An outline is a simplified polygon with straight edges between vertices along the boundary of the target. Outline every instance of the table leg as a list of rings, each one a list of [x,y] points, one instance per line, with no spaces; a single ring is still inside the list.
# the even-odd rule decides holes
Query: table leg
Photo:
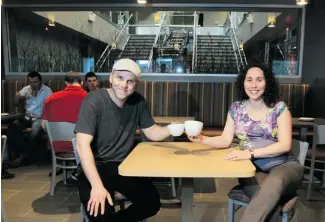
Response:
[[[181,194],[182,198],[181,217],[181,222],[194,222],[193,213],[193,189],[194,191],[193,184],[193,178],[184,178],[182,179],[182,183]]]
[[[307,127],[301,127],[300,136],[301,141],[305,142],[306,140],[307,142],[307,134],[308,130]]]

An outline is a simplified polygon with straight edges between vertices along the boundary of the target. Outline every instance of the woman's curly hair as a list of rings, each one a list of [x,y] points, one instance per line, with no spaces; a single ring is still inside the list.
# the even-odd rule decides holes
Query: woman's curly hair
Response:
[[[250,65],[244,68],[240,73],[237,78],[236,84],[238,88],[237,87],[238,99],[241,101],[249,99],[249,98],[245,91],[244,84],[244,83],[248,70],[252,68],[258,68],[262,70],[264,74],[264,76],[266,83],[265,90],[262,96],[265,104],[270,108],[274,107],[274,105],[278,102],[279,98],[279,86],[277,81],[272,72],[272,69],[266,67],[258,64],[253,64],[255,65]]]

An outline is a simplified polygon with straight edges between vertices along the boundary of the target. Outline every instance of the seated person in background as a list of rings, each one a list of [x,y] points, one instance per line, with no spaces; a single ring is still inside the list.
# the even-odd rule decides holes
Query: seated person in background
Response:
[[[86,85],[85,89],[87,92],[91,92],[91,91],[99,89],[99,85],[97,77],[95,73],[93,72],[88,72],[87,74],[86,72],[85,79],[85,87]]]
[[[134,139],[137,127],[139,126],[150,140],[155,141],[160,141],[170,136],[168,128],[156,125],[148,109],[146,101],[144,97],[135,91],[137,85],[141,74],[140,68],[133,60],[127,59],[121,59],[116,62],[113,67],[109,79],[112,85],[109,89],[103,88],[89,93],[83,102],[80,110],[75,130],[77,141],[77,151],[80,157],[82,169],[79,165],[78,186],[80,198],[90,221],[133,222],[137,222],[154,215],[160,210],[160,200],[159,195],[152,183],[150,179],[142,177],[127,177],[118,175],[118,167],[130,152],[133,147]],[[112,200],[115,190],[127,197],[133,203],[126,209],[115,213]]]
[[[239,101],[233,103],[229,110],[225,127],[222,135],[217,137],[208,137],[200,135],[197,137],[188,137],[192,141],[210,145],[219,148],[228,148],[231,144],[235,134],[240,141],[241,150],[231,152],[224,158],[231,161],[240,160],[251,160],[257,169],[256,176],[251,178],[240,178],[239,183],[244,192],[251,200],[240,221],[243,222],[258,222],[276,219],[276,210],[278,202],[283,195],[293,195],[300,186],[303,178],[303,167],[290,153],[292,138],[292,132],[291,115],[286,104],[282,101],[279,101],[278,85],[275,78],[272,74],[271,70],[256,65],[250,67],[238,76],[237,82]]]
[[[26,112],[24,116],[14,121],[8,128],[7,132],[9,149],[17,155],[19,155],[18,158],[13,161],[12,167],[17,167],[24,163],[28,163],[33,148],[34,148],[37,136],[41,129],[41,120],[42,108],[45,101],[52,93],[51,89],[43,84],[41,75],[37,72],[33,71],[28,74],[27,77],[29,85],[24,87],[16,95],[14,99],[14,105],[18,106],[20,102],[25,101],[25,108]],[[28,142],[24,140],[24,136],[21,132],[23,129],[31,127],[31,131]]]
[[[71,72],[65,76],[65,80],[66,88],[60,91],[54,93],[49,97],[47,99],[44,104],[42,114],[42,126],[45,130],[45,121],[54,122],[65,122],[76,123],[81,104],[87,93],[82,87],[82,80],[80,74]],[[59,141],[55,141],[54,144],[56,152],[73,152],[72,142]]]
[[[82,87],[83,82],[79,73],[70,72],[65,76],[65,80],[66,88],[60,91],[53,93],[45,102],[43,107],[42,116],[42,126],[44,130],[46,128],[45,123],[46,121],[53,122],[65,122],[76,123],[77,118],[81,104],[87,93]],[[62,141],[54,141],[53,144],[56,152],[73,152],[72,142]],[[56,174],[58,175],[63,172],[62,169],[59,169]],[[52,173],[50,172],[49,177]]]

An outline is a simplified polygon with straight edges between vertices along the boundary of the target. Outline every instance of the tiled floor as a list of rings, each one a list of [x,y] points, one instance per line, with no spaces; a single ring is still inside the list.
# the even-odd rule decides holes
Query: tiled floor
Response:
[[[48,174],[50,170],[50,166],[44,166],[40,167],[34,166],[20,168],[9,171],[15,173],[16,177],[11,180],[3,180],[1,191],[6,211],[10,222],[66,222],[79,221],[79,215],[80,205],[75,187],[66,187],[59,181],[63,178],[59,175],[57,179],[58,183],[56,192],[54,197],[49,197],[49,179]],[[199,179],[195,181],[195,194],[194,207],[195,221],[204,222],[227,222],[227,193],[232,186],[236,184],[236,179],[220,179],[216,180],[210,179]],[[297,208],[297,221],[302,222],[316,222],[325,221],[325,196],[318,192],[314,192],[314,196],[319,200],[309,202],[305,201],[305,189],[299,190],[300,196]],[[173,203],[167,203],[164,200],[160,212],[154,217],[149,219],[149,222],[172,222],[180,221],[180,205]],[[239,209],[236,213],[236,222],[239,219],[244,209]]]

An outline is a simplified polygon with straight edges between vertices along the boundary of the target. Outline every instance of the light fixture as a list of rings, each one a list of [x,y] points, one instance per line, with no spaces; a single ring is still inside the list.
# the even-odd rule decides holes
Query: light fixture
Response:
[[[244,41],[242,40],[241,39],[239,47],[242,51],[244,47]]]
[[[138,0],[136,1],[140,4],[146,4],[148,2],[145,0]]]
[[[154,22],[155,24],[159,24],[160,23],[160,19],[161,17],[160,12],[156,12],[155,14],[154,12]]]
[[[92,23],[93,22],[95,22],[96,14],[92,12],[89,12],[88,17],[88,21]]]
[[[48,16],[49,22],[48,20],[48,25],[53,27],[54,25],[55,27],[55,19],[54,14],[49,14]]]
[[[308,4],[308,0],[296,0],[296,4],[299,5],[307,5]]]
[[[275,27],[276,20],[275,15],[274,13],[270,13],[268,16],[268,27],[272,28]]]

